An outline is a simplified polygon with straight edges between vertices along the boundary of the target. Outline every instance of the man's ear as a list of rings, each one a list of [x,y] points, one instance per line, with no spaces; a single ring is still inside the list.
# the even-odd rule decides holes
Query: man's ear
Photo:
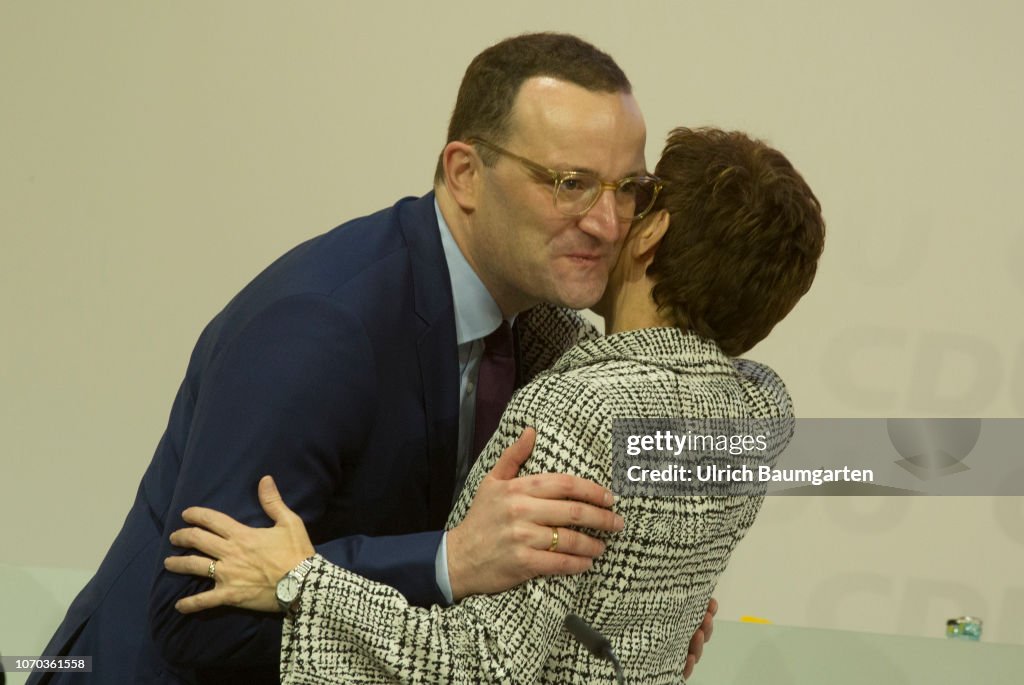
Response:
[[[661,209],[647,216],[639,223],[633,226],[629,247],[632,257],[638,261],[649,262],[653,257],[670,224],[670,216],[667,210]]]
[[[447,144],[442,152],[442,160],[445,184],[450,194],[464,211],[469,212],[474,210],[476,206],[479,190],[480,169],[482,161],[473,146],[461,141],[452,141]]]

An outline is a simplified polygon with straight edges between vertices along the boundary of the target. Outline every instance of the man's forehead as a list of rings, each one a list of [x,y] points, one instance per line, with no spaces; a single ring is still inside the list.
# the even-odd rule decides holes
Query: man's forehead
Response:
[[[642,123],[642,116],[631,93],[623,91],[604,91],[590,90],[578,84],[547,76],[530,77],[523,83],[516,94],[510,114],[512,119],[526,124],[535,120],[557,122],[559,117],[585,120],[625,113],[631,111]]]
[[[613,160],[617,166],[626,165],[621,171],[638,172],[644,170],[645,125],[638,104],[630,93],[622,92],[592,91],[578,85],[550,77],[534,77],[524,82],[513,105],[509,122],[509,141],[519,142],[527,148],[518,152],[541,154],[546,164],[600,173],[596,166],[606,166]]]

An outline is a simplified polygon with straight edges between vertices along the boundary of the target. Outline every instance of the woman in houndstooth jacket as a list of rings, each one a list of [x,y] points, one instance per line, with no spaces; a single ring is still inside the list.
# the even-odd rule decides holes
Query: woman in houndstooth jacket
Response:
[[[764,419],[792,417],[791,401],[779,377],[764,365],[734,358],[764,338],[810,287],[824,242],[824,225],[815,195],[782,154],[742,134],[709,129],[673,131],[655,173],[665,182],[654,212],[632,228],[597,311],[605,317],[608,335],[580,342],[513,396],[496,432],[474,466],[447,525],[458,526],[495,461],[527,426],[537,430],[533,454],[523,467],[524,473],[565,472],[611,486],[613,419],[662,417]],[[683,680],[684,646],[700,623],[711,593],[733,549],[753,522],[761,503],[761,496],[619,497],[614,509],[627,521],[623,531],[605,536],[606,551],[586,574],[537,578],[500,594],[467,597],[454,606],[423,609],[409,606],[400,593],[312,556],[298,601],[284,625],[280,672],[284,683],[460,683],[497,682],[589,683],[613,681],[612,666],[590,655],[562,627],[567,614],[578,614],[610,640],[630,682],[677,683]],[[254,532],[286,530],[298,542],[288,551],[278,549],[274,563],[251,550],[248,565],[265,570],[249,579],[217,578],[234,589],[220,593],[218,602],[272,611],[273,580],[313,550],[301,525],[275,496],[272,482],[262,482],[261,495],[279,526]],[[564,349],[576,340],[580,322],[574,313],[545,307],[529,313],[531,330]],[[549,531],[536,544],[541,549],[557,544]]]

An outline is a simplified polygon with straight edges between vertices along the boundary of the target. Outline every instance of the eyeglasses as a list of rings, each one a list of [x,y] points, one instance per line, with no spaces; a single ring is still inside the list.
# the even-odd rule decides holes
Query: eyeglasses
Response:
[[[568,216],[582,216],[594,207],[605,189],[613,189],[617,216],[624,220],[636,220],[645,216],[651,209],[663,185],[659,178],[650,175],[627,177],[614,182],[606,182],[594,174],[583,171],[557,171],[536,163],[480,138],[469,138],[468,143],[485,147],[499,154],[515,159],[539,177],[553,181],[553,200],[555,208]]]

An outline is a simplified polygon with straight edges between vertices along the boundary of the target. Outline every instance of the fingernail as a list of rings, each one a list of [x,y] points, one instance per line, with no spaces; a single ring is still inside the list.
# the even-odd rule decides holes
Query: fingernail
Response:
[[[604,495],[603,502],[604,500],[604,506],[609,507],[613,505],[615,501],[615,497],[610,491],[606,491]]]
[[[624,518],[616,514],[615,521],[616,531],[620,531],[624,529]]]

